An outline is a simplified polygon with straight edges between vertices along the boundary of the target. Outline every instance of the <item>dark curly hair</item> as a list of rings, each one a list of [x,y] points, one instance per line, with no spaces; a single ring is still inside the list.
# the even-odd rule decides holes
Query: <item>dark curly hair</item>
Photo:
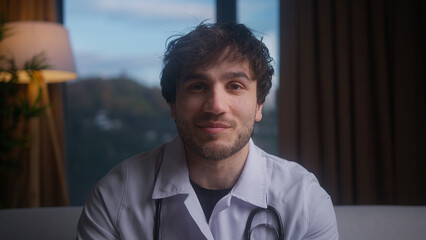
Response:
[[[161,78],[162,95],[169,104],[175,102],[177,85],[182,78],[195,69],[208,67],[214,64],[225,54],[225,59],[233,61],[248,61],[254,78],[257,82],[257,102],[262,105],[272,85],[272,77],[274,70],[271,64],[273,60],[270,55],[269,51],[263,42],[255,37],[251,30],[242,24],[232,23],[223,23],[207,24],[203,22],[192,31],[185,35],[177,35],[175,39],[171,40],[168,44],[163,60],[163,68]]]

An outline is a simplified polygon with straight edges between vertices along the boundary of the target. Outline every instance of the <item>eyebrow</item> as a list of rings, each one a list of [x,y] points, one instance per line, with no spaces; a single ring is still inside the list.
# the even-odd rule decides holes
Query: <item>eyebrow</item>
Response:
[[[228,72],[222,75],[221,77],[225,79],[240,78],[245,78],[247,80],[251,80],[249,76],[244,72],[240,71],[236,72]]]
[[[186,81],[190,79],[195,79],[206,80],[208,79],[208,75],[198,72],[192,72],[188,74],[181,80]]]
[[[250,78],[245,72],[241,71],[236,71],[238,72],[227,72],[220,76],[223,79],[243,78],[247,80],[251,80]],[[191,79],[209,80],[209,76],[206,74],[199,72],[192,72],[185,76],[182,80],[185,81]]]

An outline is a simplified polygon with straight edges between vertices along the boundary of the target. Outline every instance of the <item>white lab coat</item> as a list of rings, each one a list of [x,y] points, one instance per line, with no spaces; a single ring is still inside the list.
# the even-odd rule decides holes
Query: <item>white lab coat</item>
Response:
[[[240,178],[229,194],[222,198],[216,205],[208,222],[190,182],[182,141],[177,136],[174,140],[146,153],[141,154],[122,162],[109,172],[95,187],[85,206],[79,221],[77,239],[153,239],[155,203],[154,199],[163,199],[161,214],[160,239],[174,239],[197,240],[204,239],[231,240],[242,239],[247,219],[251,211],[257,207],[266,208],[269,204],[279,211],[283,222],[285,239],[293,240],[302,239],[338,239],[335,215],[330,197],[320,186],[314,176],[298,164],[265,153],[250,140],[250,148],[248,157]],[[266,221],[273,221],[261,214],[254,222],[253,226]],[[259,228],[254,234],[272,234],[265,228]],[[268,239],[265,235],[255,239]],[[156,179],[156,169],[158,169],[158,175]]]

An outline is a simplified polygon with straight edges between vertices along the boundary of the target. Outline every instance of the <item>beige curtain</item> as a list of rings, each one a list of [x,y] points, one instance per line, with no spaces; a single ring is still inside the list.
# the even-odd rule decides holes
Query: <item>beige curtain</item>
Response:
[[[281,61],[280,72],[281,77],[279,95],[280,154],[285,158],[297,161],[315,173],[336,204],[426,204],[426,73],[426,4],[424,0],[372,0],[368,1],[346,0],[282,0],[280,8]]]
[[[38,133],[38,138],[32,140],[32,144],[38,145],[37,151],[30,153],[29,150],[19,153],[22,158],[22,164],[18,170],[9,176],[8,191],[4,194],[10,194],[12,207],[31,207],[54,206],[61,206],[69,204],[68,193],[64,168],[65,157],[64,152],[64,137],[63,84],[48,84],[54,118],[58,132],[58,136],[62,159],[56,159],[53,151],[52,142],[48,130],[47,120],[45,115],[41,116],[40,119],[33,122],[33,126],[29,125],[23,124],[23,128],[26,133]],[[5,15],[6,22],[15,21],[35,20],[40,21],[57,21],[57,0],[0,0],[0,13]],[[26,86],[23,86],[23,92],[26,92]]]

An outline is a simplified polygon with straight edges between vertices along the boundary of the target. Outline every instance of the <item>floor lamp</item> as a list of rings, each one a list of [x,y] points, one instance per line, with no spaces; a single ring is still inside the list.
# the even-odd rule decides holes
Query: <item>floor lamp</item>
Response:
[[[42,100],[43,104],[48,106],[45,113],[47,119],[49,135],[51,139],[56,165],[56,169],[61,176],[65,176],[63,165],[63,154],[59,145],[57,128],[53,118],[50,99],[47,84],[63,82],[77,78],[68,33],[66,29],[60,24],[52,22],[32,21],[7,22],[4,27],[7,29],[6,36],[0,44],[0,55],[6,56],[7,59],[13,59],[18,70],[19,82],[28,84],[28,96],[30,101],[36,99],[40,88],[42,92]],[[40,150],[39,141],[39,119],[34,119],[30,121],[30,134],[36,141],[31,142],[30,155],[34,157],[35,162],[31,161],[30,172],[37,180],[39,169],[39,159],[38,155]],[[41,70],[33,73],[31,77],[24,71],[24,64],[38,54],[43,54],[46,58],[46,62],[49,67],[45,70]],[[66,200],[68,196],[65,179],[62,179],[60,183]],[[35,181],[30,188],[38,190],[39,182]]]

